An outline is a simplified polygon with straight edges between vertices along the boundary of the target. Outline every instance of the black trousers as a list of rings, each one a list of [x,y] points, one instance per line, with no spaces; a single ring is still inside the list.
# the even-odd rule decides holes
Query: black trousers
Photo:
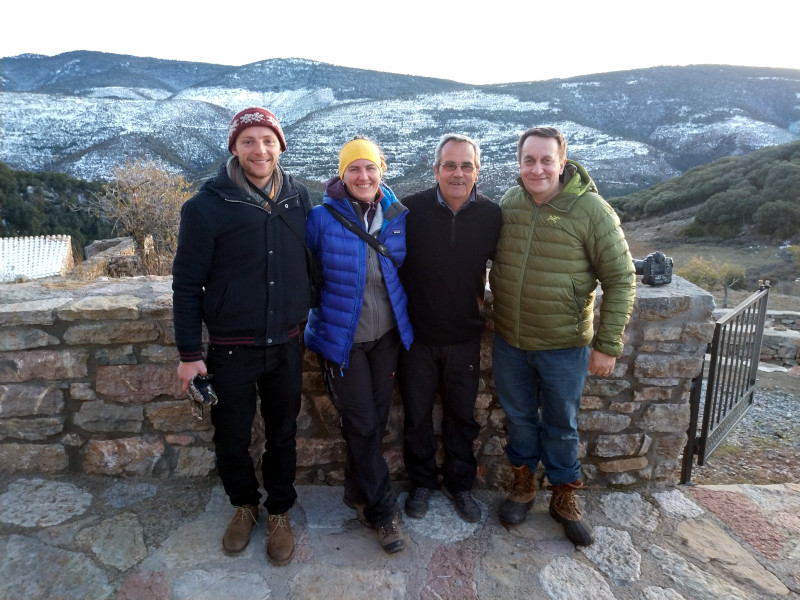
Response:
[[[373,526],[381,526],[391,521],[396,513],[396,497],[391,487],[389,469],[382,452],[382,439],[388,423],[388,418],[395,381],[398,354],[401,344],[396,328],[375,341],[354,344],[350,352],[348,369],[341,370],[340,366],[323,359],[321,363],[329,395],[340,416],[340,423],[347,450],[347,461],[345,467],[345,501],[350,504],[364,504],[366,518]]]
[[[474,408],[480,379],[480,338],[463,343],[444,346],[431,346],[414,342],[409,351],[402,351],[399,358],[398,379],[404,406],[404,460],[406,469],[413,486],[434,489],[438,487],[438,472],[436,462],[437,443],[432,418],[435,397],[438,390],[443,408],[442,433],[444,450],[443,483],[452,492],[468,491],[473,487],[477,465],[472,446],[480,431],[480,427],[474,417]]]
[[[212,384],[219,398],[219,403],[212,408],[211,417],[215,430],[213,439],[216,453],[216,465],[226,493],[234,506],[260,503],[259,485],[249,450],[258,394],[261,400],[260,409],[264,424],[266,443],[262,458],[262,475],[267,497],[264,504],[269,514],[282,514],[292,507],[297,497],[294,485],[296,473],[296,420],[300,409],[302,388],[302,360],[299,336],[294,336],[285,344],[267,347],[243,346],[210,346],[208,356],[208,371],[214,375]]]

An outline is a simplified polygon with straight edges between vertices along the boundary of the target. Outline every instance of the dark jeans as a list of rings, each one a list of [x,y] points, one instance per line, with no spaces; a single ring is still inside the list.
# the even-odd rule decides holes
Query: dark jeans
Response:
[[[526,465],[535,473],[540,460],[544,466],[550,483],[556,485],[573,482],[581,478],[581,464],[577,458],[579,442],[577,422],[590,355],[590,346],[543,351],[526,351],[514,347],[495,334],[493,349],[493,369],[498,398],[506,415],[509,437],[505,452],[513,466]]]
[[[481,429],[474,417],[474,409],[480,378],[480,338],[464,343],[444,346],[429,346],[414,342],[409,351],[401,351],[398,370],[398,380],[404,404],[404,461],[410,479],[414,487],[436,488],[438,484],[436,460],[437,443],[432,418],[435,396],[438,389],[442,405],[442,433],[444,449],[443,482],[451,492],[469,491],[473,486],[477,465],[472,446]]]
[[[269,347],[239,346],[210,346],[208,358],[208,371],[214,375],[212,384],[219,398],[218,404],[212,408],[211,417],[215,428],[214,439],[217,469],[227,495],[234,506],[260,503],[259,486],[249,449],[258,393],[266,440],[261,466],[264,485],[267,495],[264,505],[269,514],[281,514],[292,508],[297,496],[294,486],[296,471],[296,419],[300,409],[302,386],[302,360],[299,337],[291,337],[287,343]]]
[[[343,371],[337,364],[322,360],[323,373],[331,400],[339,412],[341,429],[347,448],[347,462],[345,468],[345,501],[351,504],[365,504],[365,517],[373,526],[382,526],[392,520],[396,512],[396,499],[390,483],[389,469],[382,453],[382,439],[387,426],[389,412],[394,385],[400,340],[396,328],[377,340],[353,345],[349,355],[349,367]]]

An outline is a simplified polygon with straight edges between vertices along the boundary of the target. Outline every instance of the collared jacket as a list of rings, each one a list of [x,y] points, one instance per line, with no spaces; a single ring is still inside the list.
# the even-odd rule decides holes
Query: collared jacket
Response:
[[[415,342],[434,346],[460,344],[480,337],[485,327],[484,300],[486,283],[487,261],[493,258],[502,223],[501,210],[497,204],[473,188],[470,200],[455,214],[439,201],[439,189],[438,185],[402,199],[409,211],[407,221],[407,256],[400,273],[408,297],[410,318],[414,331]]]
[[[306,229],[306,243],[318,256],[322,265],[324,282],[321,297],[320,306],[311,310],[304,337],[306,346],[343,368],[349,367],[349,354],[357,333],[375,339],[396,325],[403,345],[408,349],[413,339],[413,332],[408,316],[406,295],[398,275],[398,266],[402,265],[406,255],[405,234],[407,209],[397,199],[389,187],[381,184],[382,197],[380,201],[383,221],[377,236],[379,241],[389,249],[391,258],[379,254],[363,240],[347,229],[323,206],[315,206],[309,216]],[[338,176],[328,183],[323,201],[362,229],[367,228],[348,197],[332,194],[332,190],[340,188]],[[365,294],[369,304],[373,303],[370,310],[377,322],[368,324],[362,322],[362,311],[365,304]],[[367,275],[370,263],[376,271],[370,281],[379,283],[382,277],[384,289],[370,289]],[[384,297],[390,306],[375,306],[381,302]],[[364,333],[365,326],[373,331],[373,336]],[[387,311],[393,322],[387,323],[385,317]]]
[[[513,346],[525,350],[550,350],[584,346],[592,343],[594,349],[618,358],[623,352],[622,336],[631,314],[635,292],[635,272],[629,250],[617,216],[612,207],[598,194],[595,184],[581,165],[568,159],[564,174],[566,183],[560,193],[542,206],[537,206],[519,178],[518,185],[508,190],[500,201],[503,217],[503,225],[495,259],[490,274],[490,283],[494,298],[494,322],[496,333]],[[597,331],[594,336],[593,327],[595,291],[599,280],[603,294]]]
[[[219,344],[268,346],[287,342],[290,332],[296,335],[298,323],[306,318],[311,300],[303,239],[308,203],[308,192],[304,186],[282,171],[283,185],[272,207],[263,208],[229,178],[223,163],[216,177],[206,182],[197,194],[182,205],[177,252],[173,264],[173,309],[176,344],[182,361],[201,360],[202,322],[206,324],[211,342]]]

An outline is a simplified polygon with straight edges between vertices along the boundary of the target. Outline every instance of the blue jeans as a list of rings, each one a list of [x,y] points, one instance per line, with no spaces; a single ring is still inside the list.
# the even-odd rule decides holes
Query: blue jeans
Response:
[[[578,447],[577,414],[580,407],[590,354],[589,346],[546,351],[526,351],[513,347],[496,334],[493,346],[493,370],[499,401],[506,415],[509,438],[506,453],[513,466],[527,465],[533,473],[541,460],[550,483],[555,485],[573,482],[581,478],[581,464],[577,458]]]

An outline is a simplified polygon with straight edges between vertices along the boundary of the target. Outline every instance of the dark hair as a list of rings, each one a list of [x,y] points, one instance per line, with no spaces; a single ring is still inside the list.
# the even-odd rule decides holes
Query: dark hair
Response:
[[[551,127],[535,127],[529,129],[522,133],[518,141],[517,150],[517,154],[518,164],[521,160],[522,148],[525,142],[529,137],[533,136],[549,138],[555,138],[559,147],[559,157],[563,160],[566,156],[566,141],[562,133],[557,128]]]

